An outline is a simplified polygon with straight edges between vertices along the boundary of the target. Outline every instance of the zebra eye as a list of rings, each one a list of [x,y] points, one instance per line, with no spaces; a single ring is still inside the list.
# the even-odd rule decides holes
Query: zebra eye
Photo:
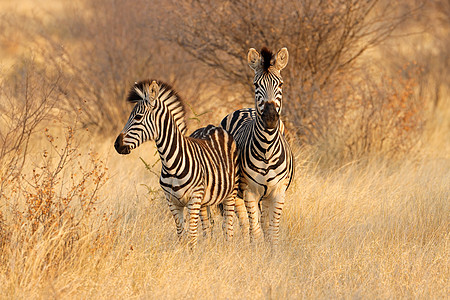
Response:
[[[134,118],[136,121],[140,121],[142,119],[143,115],[138,114],[137,115],[136,114]]]
[[[255,88],[258,88],[259,86],[257,82],[254,83]]]
[[[283,84],[282,81],[279,85],[280,89],[283,85]]]

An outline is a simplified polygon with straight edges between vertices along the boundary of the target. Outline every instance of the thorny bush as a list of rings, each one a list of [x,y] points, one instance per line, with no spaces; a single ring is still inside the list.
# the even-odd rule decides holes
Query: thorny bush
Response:
[[[215,72],[221,80],[240,86],[242,103],[238,106],[253,106],[253,74],[247,65],[246,56],[250,47],[259,49],[266,45],[275,51],[286,46],[289,51],[289,63],[282,73],[285,82],[283,90],[283,117],[287,120],[289,131],[300,144],[321,147],[326,143],[332,151],[340,146],[333,142],[343,143],[345,152],[340,154],[356,159],[365,153],[360,147],[373,153],[380,148],[376,139],[385,137],[371,134],[375,131],[361,133],[366,140],[354,142],[347,140],[356,138],[347,126],[361,120],[361,114],[381,114],[387,111],[387,115],[369,119],[369,123],[357,126],[375,127],[380,126],[389,134],[389,140],[395,132],[398,136],[398,142],[393,144],[392,153],[402,150],[401,144],[409,138],[408,147],[416,138],[408,129],[420,127],[420,122],[412,124],[415,119],[420,120],[421,116],[411,116],[408,121],[412,126],[404,126],[384,105],[392,105],[397,107],[398,101],[395,97],[381,98],[383,93],[395,95],[409,89],[407,82],[394,78],[394,84],[386,85],[387,91],[377,90],[385,86],[379,85],[375,90],[372,82],[377,82],[379,72],[365,73],[367,66],[362,58],[364,53],[385,41],[411,16],[421,7],[420,3],[404,9],[396,2],[378,0],[374,1],[347,0],[343,1],[319,1],[309,0],[293,1],[283,0],[274,2],[241,0],[231,1],[225,0],[219,1],[202,0],[198,1],[171,1],[175,18],[161,17],[161,34],[167,34],[169,39]],[[411,102],[412,93],[407,95],[401,95],[401,101]],[[368,85],[360,81],[361,76],[369,79]],[[392,119],[390,124],[374,124]],[[384,142],[383,149],[389,146]],[[359,98],[363,101],[354,101]],[[392,100],[391,104],[385,103]]]
[[[39,269],[46,270],[42,276],[51,276],[53,270],[66,266],[62,262],[69,257],[77,256],[81,248],[86,246],[93,251],[100,251],[107,250],[103,245],[112,245],[106,241],[114,238],[115,223],[118,219],[111,218],[112,214],[96,211],[100,202],[99,193],[101,188],[108,180],[107,174],[108,170],[104,161],[99,158],[97,154],[91,151],[84,155],[76,141],[74,128],[68,126],[63,141],[52,135],[49,129],[44,129],[45,136],[49,146],[45,148],[30,170],[26,168],[18,178],[12,182],[2,199],[3,207],[6,217],[1,222],[0,241],[0,260],[17,260],[27,253],[38,251],[45,244],[41,259],[37,253]],[[112,233],[106,236],[105,232]]]
[[[98,189],[107,181],[107,169],[103,161],[98,158],[95,153],[89,151],[88,156],[89,161],[86,165],[79,160],[82,156],[74,142],[74,131],[73,127],[68,127],[63,147],[58,147],[53,136],[45,128],[45,135],[52,148],[51,151],[45,149],[42,154],[42,165],[33,168],[29,179],[24,173],[22,177],[21,191],[26,203],[26,210],[24,214],[31,227],[32,233],[41,228],[44,232],[49,229],[55,230],[59,228],[55,224],[73,227],[78,225],[95,210],[95,205],[98,200]]]

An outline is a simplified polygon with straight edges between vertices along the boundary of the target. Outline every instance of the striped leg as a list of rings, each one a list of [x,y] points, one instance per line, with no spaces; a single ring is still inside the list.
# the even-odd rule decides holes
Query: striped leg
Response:
[[[270,235],[269,230],[269,213],[271,210],[270,200],[272,200],[265,197],[261,200],[260,204],[261,216],[261,225],[264,235],[266,239]]]
[[[169,208],[171,212],[175,222],[177,230],[177,234],[180,239],[182,238],[184,229],[184,217],[183,215],[184,207],[175,205],[169,199]]]
[[[229,197],[225,199],[223,203],[224,205],[224,221],[223,225],[225,232],[225,236],[227,241],[231,241],[233,237],[233,225],[235,209],[235,200],[236,192],[233,192]]]
[[[235,203],[235,211],[238,217],[241,229],[243,235],[247,237],[249,233],[249,224],[247,210],[246,211],[244,200],[237,197],[236,196]]]
[[[282,211],[285,201],[285,191],[280,191],[278,194],[274,195],[274,197],[271,202],[269,216],[270,220],[269,227],[269,238],[274,246],[278,245],[279,239],[279,228]]]
[[[262,238],[262,233],[259,221],[258,196],[254,192],[247,189],[244,192],[244,198],[247,211],[249,220],[249,228],[251,241],[260,241]]]
[[[201,199],[203,198],[202,194],[201,196],[197,194],[192,197],[187,206],[188,210],[189,218],[189,245],[190,247],[194,247],[197,243],[198,237],[198,225],[199,215],[201,207]]]
[[[203,235],[205,237],[210,236],[211,238],[212,234],[212,229],[211,231],[212,224],[209,219],[209,207],[207,206],[201,206],[200,211],[200,218],[202,223]]]

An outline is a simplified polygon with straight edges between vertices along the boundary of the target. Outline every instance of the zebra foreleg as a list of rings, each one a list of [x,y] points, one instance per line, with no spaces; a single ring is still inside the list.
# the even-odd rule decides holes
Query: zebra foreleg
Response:
[[[259,220],[259,214],[258,201],[259,197],[253,192],[245,189],[244,194],[244,199],[248,215],[250,236],[251,241],[260,241],[262,238],[262,233]]]
[[[192,249],[197,243],[198,237],[198,223],[199,215],[201,207],[201,200],[203,197],[203,195],[199,195],[195,196],[192,196],[192,197],[187,206],[188,210],[189,218],[189,245]]]
[[[279,228],[282,211],[285,201],[285,190],[277,192],[271,200],[272,201],[270,206],[269,215],[270,222],[269,223],[269,239],[274,246],[278,245],[279,239]]]
[[[264,234],[265,239],[266,238],[270,235],[269,232],[269,213],[271,209],[270,203],[270,199],[266,198],[268,197],[263,197],[260,202],[259,205],[261,215],[261,219],[260,219],[262,230]]]

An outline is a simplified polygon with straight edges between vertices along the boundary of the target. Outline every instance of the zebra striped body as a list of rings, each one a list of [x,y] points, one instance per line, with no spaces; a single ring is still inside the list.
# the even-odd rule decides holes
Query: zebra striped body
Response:
[[[255,108],[250,108],[238,110],[225,117],[220,125],[233,136],[240,151],[240,183],[239,192],[244,199],[248,214],[250,226],[250,234],[253,239],[258,239],[262,236],[261,223],[266,237],[274,243],[278,244],[279,224],[285,199],[285,193],[292,179],[294,171],[293,155],[284,133],[284,125],[279,116],[282,105],[282,80],[280,72],[286,65],[288,57],[287,48],[282,48],[275,58],[268,49],[263,49],[260,55],[254,48],[250,50],[248,60],[250,66],[255,72],[254,82],[255,86]]]
[[[223,203],[225,209],[226,239],[232,238],[233,232],[233,217],[238,178],[237,169],[238,152],[233,139],[226,131],[219,127],[210,126],[197,130],[192,138],[184,136],[184,111],[181,104],[181,100],[169,86],[161,82],[141,81],[133,86],[127,100],[136,104],[124,128],[116,140],[115,147],[118,153],[127,154],[142,143],[148,140],[155,140],[162,164],[160,184],[164,192],[177,227],[177,234],[182,237],[184,229],[183,207],[187,207],[189,216],[189,242],[191,246],[196,245],[198,234],[198,222],[199,214],[203,219],[207,206]]]

